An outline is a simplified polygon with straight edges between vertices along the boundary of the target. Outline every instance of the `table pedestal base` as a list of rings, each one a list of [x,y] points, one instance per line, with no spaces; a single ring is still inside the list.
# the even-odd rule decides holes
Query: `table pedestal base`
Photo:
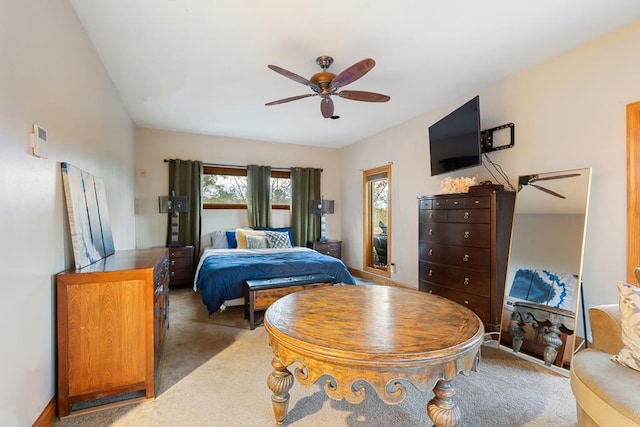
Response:
[[[429,417],[433,422],[434,427],[454,427],[459,425],[461,418],[461,410],[453,400],[456,393],[450,381],[443,380],[439,380],[433,390],[435,396],[427,405],[427,413]],[[289,391],[293,385],[294,381],[294,376],[280,360],[278,357],[273,357],[272,364],[274,370],[268,377],[267,384],[272,393],[272,403],[276,425],[282,426],[287,414],[290,396]],[[364,400],[364,393],[361,395]]]

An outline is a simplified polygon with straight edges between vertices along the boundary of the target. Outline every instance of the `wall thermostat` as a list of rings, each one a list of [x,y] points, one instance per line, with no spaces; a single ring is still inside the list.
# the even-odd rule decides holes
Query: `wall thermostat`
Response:
[[[40,158],[47,158],[47,132],[44,128],[34,123],[31,136],[31,150],[33,155]]]

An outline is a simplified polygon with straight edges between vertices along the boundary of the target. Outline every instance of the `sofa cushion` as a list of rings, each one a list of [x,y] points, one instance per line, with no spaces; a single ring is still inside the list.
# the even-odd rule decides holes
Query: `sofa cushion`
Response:
[[[578,404],[589,416],[600,425],[619,426],[635,426],[640,424],[640,393],[628,392],[640,388],[640,374],[628,368],[612,362],[610,354],[589,348],[579,351],[574,357],[571,364],[571,388]]]
[[[623,282],[618,282],[619,299],[619,303],[621,315],[622,340],[625,345],[620,352],[612,357],[612,360],[624,366],[640,371],[640,288],[631,285]]]

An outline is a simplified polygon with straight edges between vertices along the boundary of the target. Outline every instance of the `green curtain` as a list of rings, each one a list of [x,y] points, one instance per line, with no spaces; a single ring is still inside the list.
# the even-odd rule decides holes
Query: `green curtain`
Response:
[[[194,254],[196,261],[200,251],[201,217],[201,190],[202,162],[186,160],[173,159],[169,161],[169,196],[174,191],[177,196],[188,196],[189,211],[179,215],[179,229],[178,240],[181,245],[188,246],[194,246]],[[167,246],[171,240],[171,235],[170,224],[168,224],[167,237]]]
[[[250,227],[271,227],[271,214],[272,210],[271,203],[271,166],[247,165],[247,208]]]
[[[317,240],[320,235],[320,217],[310,213],[310,201],[320,199],[321,195],[320,183],[322,169],[312,168],[300,168],[296,167],[291,169],[291,184],[292,192],[291,213],[291,224],[295,246],[307,246],[307,242]]]

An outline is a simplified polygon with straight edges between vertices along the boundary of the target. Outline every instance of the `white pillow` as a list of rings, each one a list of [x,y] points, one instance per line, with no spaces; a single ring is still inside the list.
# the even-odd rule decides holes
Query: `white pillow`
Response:
[[[225,249],[229,248],[228,242],[226,234],[226,230],[219,230],[211,233],[211,247],[215,249]]]
[[[612,356],[612,360],[624,366],[640,371],[640,288],[623,282],[618,282],[619,302],[621,314],[622,340],[625,345],[617,355]]]
[[[246,238],[246,247],[249,249],[264,249],[268,248],[268,245],[266,237],[264,236],[247,235]]]

